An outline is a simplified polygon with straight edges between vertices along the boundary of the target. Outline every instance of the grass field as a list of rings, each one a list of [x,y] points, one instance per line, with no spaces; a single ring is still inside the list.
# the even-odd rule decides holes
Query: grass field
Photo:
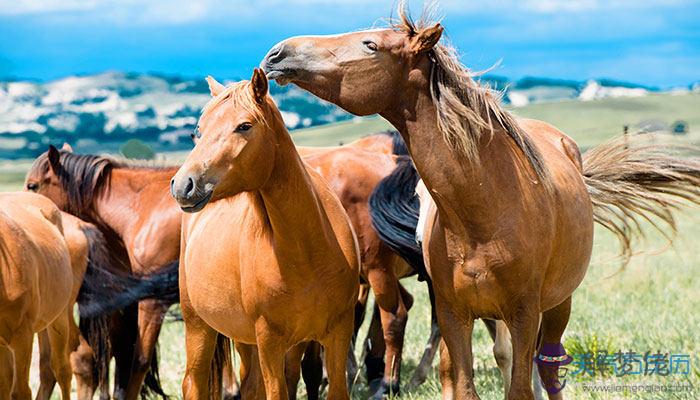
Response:
[[[700,257],[699,253],[700,221],[696,208],[679,215],[679,234],[672,247],[655,235],[637,244],[636,248],[645,252],[636,255],[624,270],[620,270],[616,243],[611,235],[601,229],[597,230],[593,257],[588,274],[573,298],[573,309],[570,323],[565,335],[565,345],[570,353],[633,351],[637,353],[670,353],[690,356],[690,371],[688,375],[638,375],[622,378],[569,376],[565,392],[570,399],[606,399],[629,398],[658,399],[700,399]],[[621,132],[624,124],[634,124],[641,120],[658,119],[668,123],[680,119],[690,123],[691,133],[683,140],[700,144],[700,94],[682,96],[658,95],[632,99],[609,99],[584,103],[566,102],[528,106],[517,110],[518,115],[542,119],[552,123],[575,138],[584,147],[589,147]],[[404,382],[410,377],[418,361],[429,332],[429,306],[424,285],[408,278],[404,283],[416,299],[409,318],[403,366]],[[161,339],[161,373],[168,393],[178,396],[185,363],[183,327],[181,322],[166,323]],[[374,118],[300,131],[293,134],[299,145],[331,145],[348,142],[367,133],[388,127],[384,120]],[[477,323],[474,335],[475,370],[477,389],[483,399],[503,399],[501,379],[491,352],[491,342],[482,324]],[[647,385],[690,384],[694,390],[678,392],[610,393],[593,392],[585,387],[598,381],[640,387]],[[0,190],[19,189],[28,161],[9,164],[0,164]],[[425,400],[439,398],[440,390],[437,372],[433,371],[428,382],[418,389],[402,396],[406,399]],[[354,399],[367,398],[361,382],[352,394]],[[173,154],[170,159],[181,159],[183,154]]]

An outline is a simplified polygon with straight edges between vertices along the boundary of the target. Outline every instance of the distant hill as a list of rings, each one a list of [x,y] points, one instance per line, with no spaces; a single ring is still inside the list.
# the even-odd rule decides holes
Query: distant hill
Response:
[[[149,144],[157,152],[191,149],[190,134],[195,125],[201,109],[209,98],[206,82],[202,79],[195,80],[157,74],[143,74],[109,72],[95,75],[70,77],[45,83],[26,81],[0,81],[0,158],[11,159],[33,157],[45,150],[49,143],[69,142],[80,152],[116,152],[120,145],[130,139],[138,139]],[[582,82],[529,77],[513,82],[499,76],[485,76],[480,79],[496,89],[505,91],[504,101],[516,107],[537,103],[573,99],[589,100],[607,97],[642,96],[658,90],[628,83],[605,80]],[[328,103],[323,101],[292,85],[281,87],[272,83],[270,92],[280,107],[287,127],[291,129],[307,128],[352,119],[353,116]],[[691,88],[698,90],[697,84]]]

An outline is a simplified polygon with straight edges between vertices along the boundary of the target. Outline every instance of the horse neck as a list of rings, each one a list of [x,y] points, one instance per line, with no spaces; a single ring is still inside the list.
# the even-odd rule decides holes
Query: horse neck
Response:
[[[470,236],[487,238],[500,228],[494,222],[511,206],[506,200],[508,188],[513,186],[512,182],[505,182],[504,177],[520,175],[515,169],[516,162],[509,162],[503,159],[514,155],[513,146],[504,135],[483,133],[479,145],[480,160],[476,161],[459,154],[446,143],[438,127],[436,107],[429,92],[425,89],[418,92],[416,96],[406,96],[406,103],[386,112],[381,115],[395,126],[405,140],[412,159],[421,177],[434,200],[442,218],[441,223],[455,231],[469,230]]]
[[[301,160],[286,129],[282,128],[278,134],[278,139],[274,165],[269,178],[265,184],[259,191],[262,201],[261,212],[267,217],[274,240],[276,251],[295,258],[301,257],[305,259],[311,254],[316,254],[314,249],[318,242],[306,239],[329,231],[330,225],[314,185]]]

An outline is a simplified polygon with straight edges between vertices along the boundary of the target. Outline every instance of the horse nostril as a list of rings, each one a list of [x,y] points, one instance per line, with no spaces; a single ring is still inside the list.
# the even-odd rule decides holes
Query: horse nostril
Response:
[[[170,182],[170,192],[173,197],[175,196],[175,192],[174,188],[175,180],[173,177]]]
[[[267,63],[270,64],[274,64],[280,61],[285,58],[285,46],[281,43],[274,47],[269,51],[267,56],[265,58]]]
[[[194,181],[192,177],[189,177],[188,180],[187,186],[185,191],[187,196],[190,197],[194,194]]]

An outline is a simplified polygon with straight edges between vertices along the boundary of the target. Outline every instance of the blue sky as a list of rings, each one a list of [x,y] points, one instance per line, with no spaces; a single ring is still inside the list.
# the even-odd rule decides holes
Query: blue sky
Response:
[[[391,16],[395,0],[203,0],[0,0],[0,76],[48,80],[74,74],[94,73],[109,70],[164,73],[195,77],[211,74],[221,78],[247,77],[269,48],[278,41],[291,35],[335,33],[371,27],[381,18]],[[492,73],[515,79],[525,76],[536,76],[579,80],[605,77],[661,87],[684,85],[700,80],[700,0],[442,0],[439,5],[449,38],[459,49],[465,64],[475,69],[487,68],[499,60],[503,63]],[[414,13],[421,9],[422,2],[410,1]]]

